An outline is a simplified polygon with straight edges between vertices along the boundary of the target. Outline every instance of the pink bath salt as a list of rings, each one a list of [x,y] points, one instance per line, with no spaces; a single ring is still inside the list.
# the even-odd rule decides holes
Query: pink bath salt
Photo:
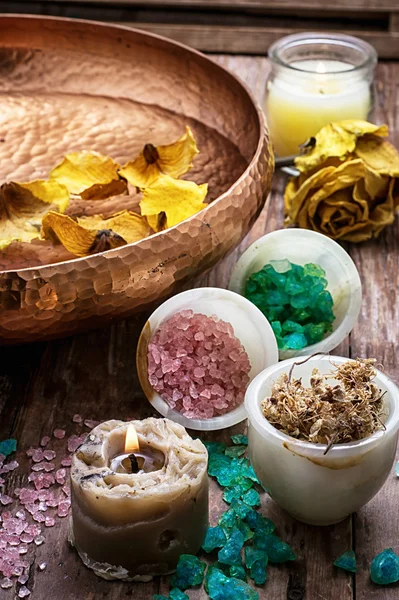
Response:
[[[84,434],[80,436],[74,435],[70,436],[68,439],[67,445],[68,451],[72,453],[76,451],[86,438],[86,434]]]
[[[72,462],[72,458],[69,456],[64,458],[61,461],[61,466],[66,467],[70,467]]]
[[[210,317],[187,309],[175,314],[164,322],[154,333],[148,346],[148,372],[150,384],[173,409],[190,418],[208,419],[229,412],[242,403],[249,380],[251,365],[247,354],[239,339],[235,335],[231,324],[223,321],[214,316]]]
[[[42,447],[46,447],[49,441],[50,441],[50,437],[48,436],[44,436],[41,440],[40,444]]]
[[[70,501],[66,500],[64,500],[59,503],[57,513],[58,517],[62,517],[61,518],[68,516],[70,505]]]
[[[41,474],[36,474],[37,476],[34,481],[34,483],[36,490],[40,490],[44,488],[48,488],[55,483],[55,479],[53,474],[51,473],[39,473]]]
[[[63,439],[65,436],[65,430],[61,429],[55,429],[53,432],[53,436],[58,439]]]
[[[85,419],[84,421],[84,425],[89,428],[92,429],[98,425],[99,425],[100,421],[98,421],[90,419]]]
[[[79,424],[83,422],[83,418],[79,414],[75,414],[72,419],[72,420],[74,423],[78,423]]]
[[[56,458],[56,452],[52,450],[46,450],[43,452],[43,456],[47,461],[51,461]]]
[[[4,494],[0,494],[0,504],[4,506],[6,506],[12,503],[13,501],[13,499],[9,496]]]
[[[57,470],[55,474],[55,479],[58,484],[63,485],[65,484],[66,478],[66,472],[65,468],[61,468]]]
[[[45,526],[48,527],[53,527],[55,524],[55,519],[52,517],[45,516]]]
[[[42,513],[39,511],[32,515],[33,520],[39,523],[41,523],[45,522],[46,518]]]
[[[36,449],[35,449],[31,457],[33,462],[36,463],[41,462],[43,459],[43,450],[40,448]]]

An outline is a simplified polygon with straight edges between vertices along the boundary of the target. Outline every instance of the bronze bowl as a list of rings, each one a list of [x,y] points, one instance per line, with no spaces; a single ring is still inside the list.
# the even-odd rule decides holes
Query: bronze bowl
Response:
[[[158,36],[118,26],[85,21],[31,16],[0,16],[0,89],[2,96],[0,123],[0,181],[24,181],[47,177],[49,171],[67,152],[84,149],[102,152],[123,163],[140,151],[144,143],[168,143],[181,135],[187,123],[193,128],[200,151],[189,177],[199,183],[208,182],[211,202],[206,209],[176,226],[138,242],[83,258],[60,259],[54,249],[46,257],[37,244],[14,244],[0,254],[0,337],[2,344],[27,342],[75,333],[145,309],[182,288],[185,283],[215,264],[242,240],[256,219],[268,195],[273,174],[274,160],[261,111],[246,87],[231,74],[199,52]],[[88,207],[87,213],[100,210],[98,205]]]

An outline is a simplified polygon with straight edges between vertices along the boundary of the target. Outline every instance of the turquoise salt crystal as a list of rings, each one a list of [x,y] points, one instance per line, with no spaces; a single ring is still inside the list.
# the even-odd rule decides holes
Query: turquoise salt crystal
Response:
[[[218,522],[218,525],[227,533],[236,526],[239,518],[235,510],[232,508],[222,514]]]
[[[0,442],[0,454],[1,454],[6,457],[15,452],[16,452],[17,447],[17,443],[16,439],[12,438],[8,439],[7,439]]]
[[[220,569],[213,569],[207,580],[207,592],[211,600],[258,600],[259,596],[257,592],[250,586],[246,582],[236,578],[226,576]]]
[[[234,499],[231,503],[231,508],[236,514],[240,519],[245,519],[246,516],[251,509],[252,508],[240,499]]]
[[[261,503],[259,493],[253,488],[244,493],[242,497],[243,502],[248,505],[252,507],[259,507]]]
[[[206,567],[206,563],[199,560],[197,556],[192,555],[182,554],[179,558],[175,574],[171,581],[171,586],[179,588],[182,590],[198,585],[202,583]]]
[[[166,596],[161,595],[157,594],[153,595],[153,600],[168,600],[170,599]]]
[[[254,533],[246,522],[245,522],[241,520],[237,522],[237,528],[241,531],[244,537],[245,542],[253,538]]]
[[[266,568],[268,561],[268,557],[265,551],[257,549],[251,546],[247,546],[244,551],[245,559],[245,563],[246,567],[250,570],[250,578],[254,580],[257,585],[261,585],[265,583],[267,577],[266,572]]]
[[[265,517],[255,510],[250,510],[246,516],[246,520],[252,530],[259,532],[260,536],[263,532],[263,535],[272,533],[275,529],[275,524],[269,518]]]
[[[304,348],[308,343],[306,338],[303,333],[292,333],[283,337],[284,344],[286,349],[300,350]]]
[[[371,580],[378,585],[386,585],[398,582],[399,580],[399,556],[390,548],[384,550],[373,559],[371,564],[370,571]]]
[[[317,343],[331,330],[331,325],[335,317],[333,311],[333,298],[327,289],[328,283],[325,277],[325,271],[318,265],[310,263],[303,266],[291,263],[286,260],[269,263],[248,278],[245,289],[245,296],[263,312],[270,322],[276,337],[279,349],[286,349],[299,350],[310,344]],[[305,326],[318,325],[322,323],[321,327],[306,330]]]
[[[217,548],[223,547],[227,540],[226,534],[223,528],[219,526],[208,528],[205,539],[202,546],[203,550],[208,553],[211,552]]]
[[[257,530],[253,538],[253,544],[255,548],[266,551],[270,563],[282,563],[296,559],[295,553],[289,545],[279,539],[276,535],[272,534],[265,535],[261,530]]]
[[[248,445],[248,437],[245,435],[241,434],[238,434],[231,436],[232,443],[236,445]]]
[[[351,550],[344,553],[335,560],[333,564],[337,567],[350,572],[356,573],[357,569],[356,562],[356,556],[354,551]]]
[[[218,561],[224,564],[231,565],[229,566],[236,564],[241,565],[241,550],[244,544],[244,536],[238,528],[234,528],[230,533],[230,535],[225,545],[218,553]]]
[[[226,449],[225,454],[225,455],[230,457],[233,458],[238,458],[243,455],[246,451],[247,447],[244,445],[236,445]]]
[[[229,574],[231,578],[232,577],[242,580],[246,582],[247,580],[247,575],[244,567],[239,565],[232,565],[229,570]]]
[[[240,499],[243,493],[241,486],[236,485],[231,487],[225,488],[225,490],[223,494],[223,499],[226,503],[230,504],[234,499]]]
[[[221,442],[207,441],[202,440],[203,444],[204,444],[208,451],[209,455],[217,453],[221,454],[225,452],[227,445]]]
[[[189,596],[183,592],[178,588],[172,588],[169,593],[169,596],[170,600],[189,600]]]

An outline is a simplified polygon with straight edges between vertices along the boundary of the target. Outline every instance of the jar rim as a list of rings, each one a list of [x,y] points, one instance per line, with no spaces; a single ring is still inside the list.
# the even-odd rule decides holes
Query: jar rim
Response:
[[[291,63],[285,60],[282,56],[283,51],[290,48],[311,46],[318,43],[325,46],[324,53],[329,48],[345,47],[354,49],[363,54],[364,59],[359,65],[352,65],[349,69],[333,71],[329,71],[324,75],[343,75],[358,72],[364,69],[375,68],[378,59],[376,51],[372,45],[365,41],[353,36],[339,33],[306,32],[286,36],[278,40],[271,45],[268,52],[268,57],[272,62],[280,66],[295,72],[304,74],[314,72],[303,68],[295,66]]]

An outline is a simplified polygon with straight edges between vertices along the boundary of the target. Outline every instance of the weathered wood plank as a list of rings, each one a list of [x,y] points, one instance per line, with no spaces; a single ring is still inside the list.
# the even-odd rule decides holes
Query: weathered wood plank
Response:
[[[167,0],[165,3],[160,0],[147,0],[145,3],[146,6],[183,8],[220,9],[224,8],[228,10],[249,9],[304,9],[331,10],[331,6],[314,0]],[[396,0],[357,0],[337,0],[334,3],[334,8],[344,11],[351,11],[356,9],[360,9],[370,11],[397,11],[399,10]],[[86,4],[124,6],[143,6],[143,0],[57,0],[58,3],[69,4]],[[41,0],[41,3],[46,4],[54,3],[54,0]],[[37,0],[24,0],[26,1],[37,4]]]
[[[196,48],[205,52],[266,55],[270,45],[282,37],[303,31],[292,20],[292,26],[286,27],[251,27],[191,24],[173,24],[131,22],[118,22],[118,24],[136,28],[167,37]],[[395,31],[367,31],[367,29],[357,30],[351,25],[342,29],[342,32],[361,38],[373,45],[381,58],[392,59],[399,58],[399,33]],[[309,27],[310,31],[328,30],[328,21],[318,23],[314,22]]]

